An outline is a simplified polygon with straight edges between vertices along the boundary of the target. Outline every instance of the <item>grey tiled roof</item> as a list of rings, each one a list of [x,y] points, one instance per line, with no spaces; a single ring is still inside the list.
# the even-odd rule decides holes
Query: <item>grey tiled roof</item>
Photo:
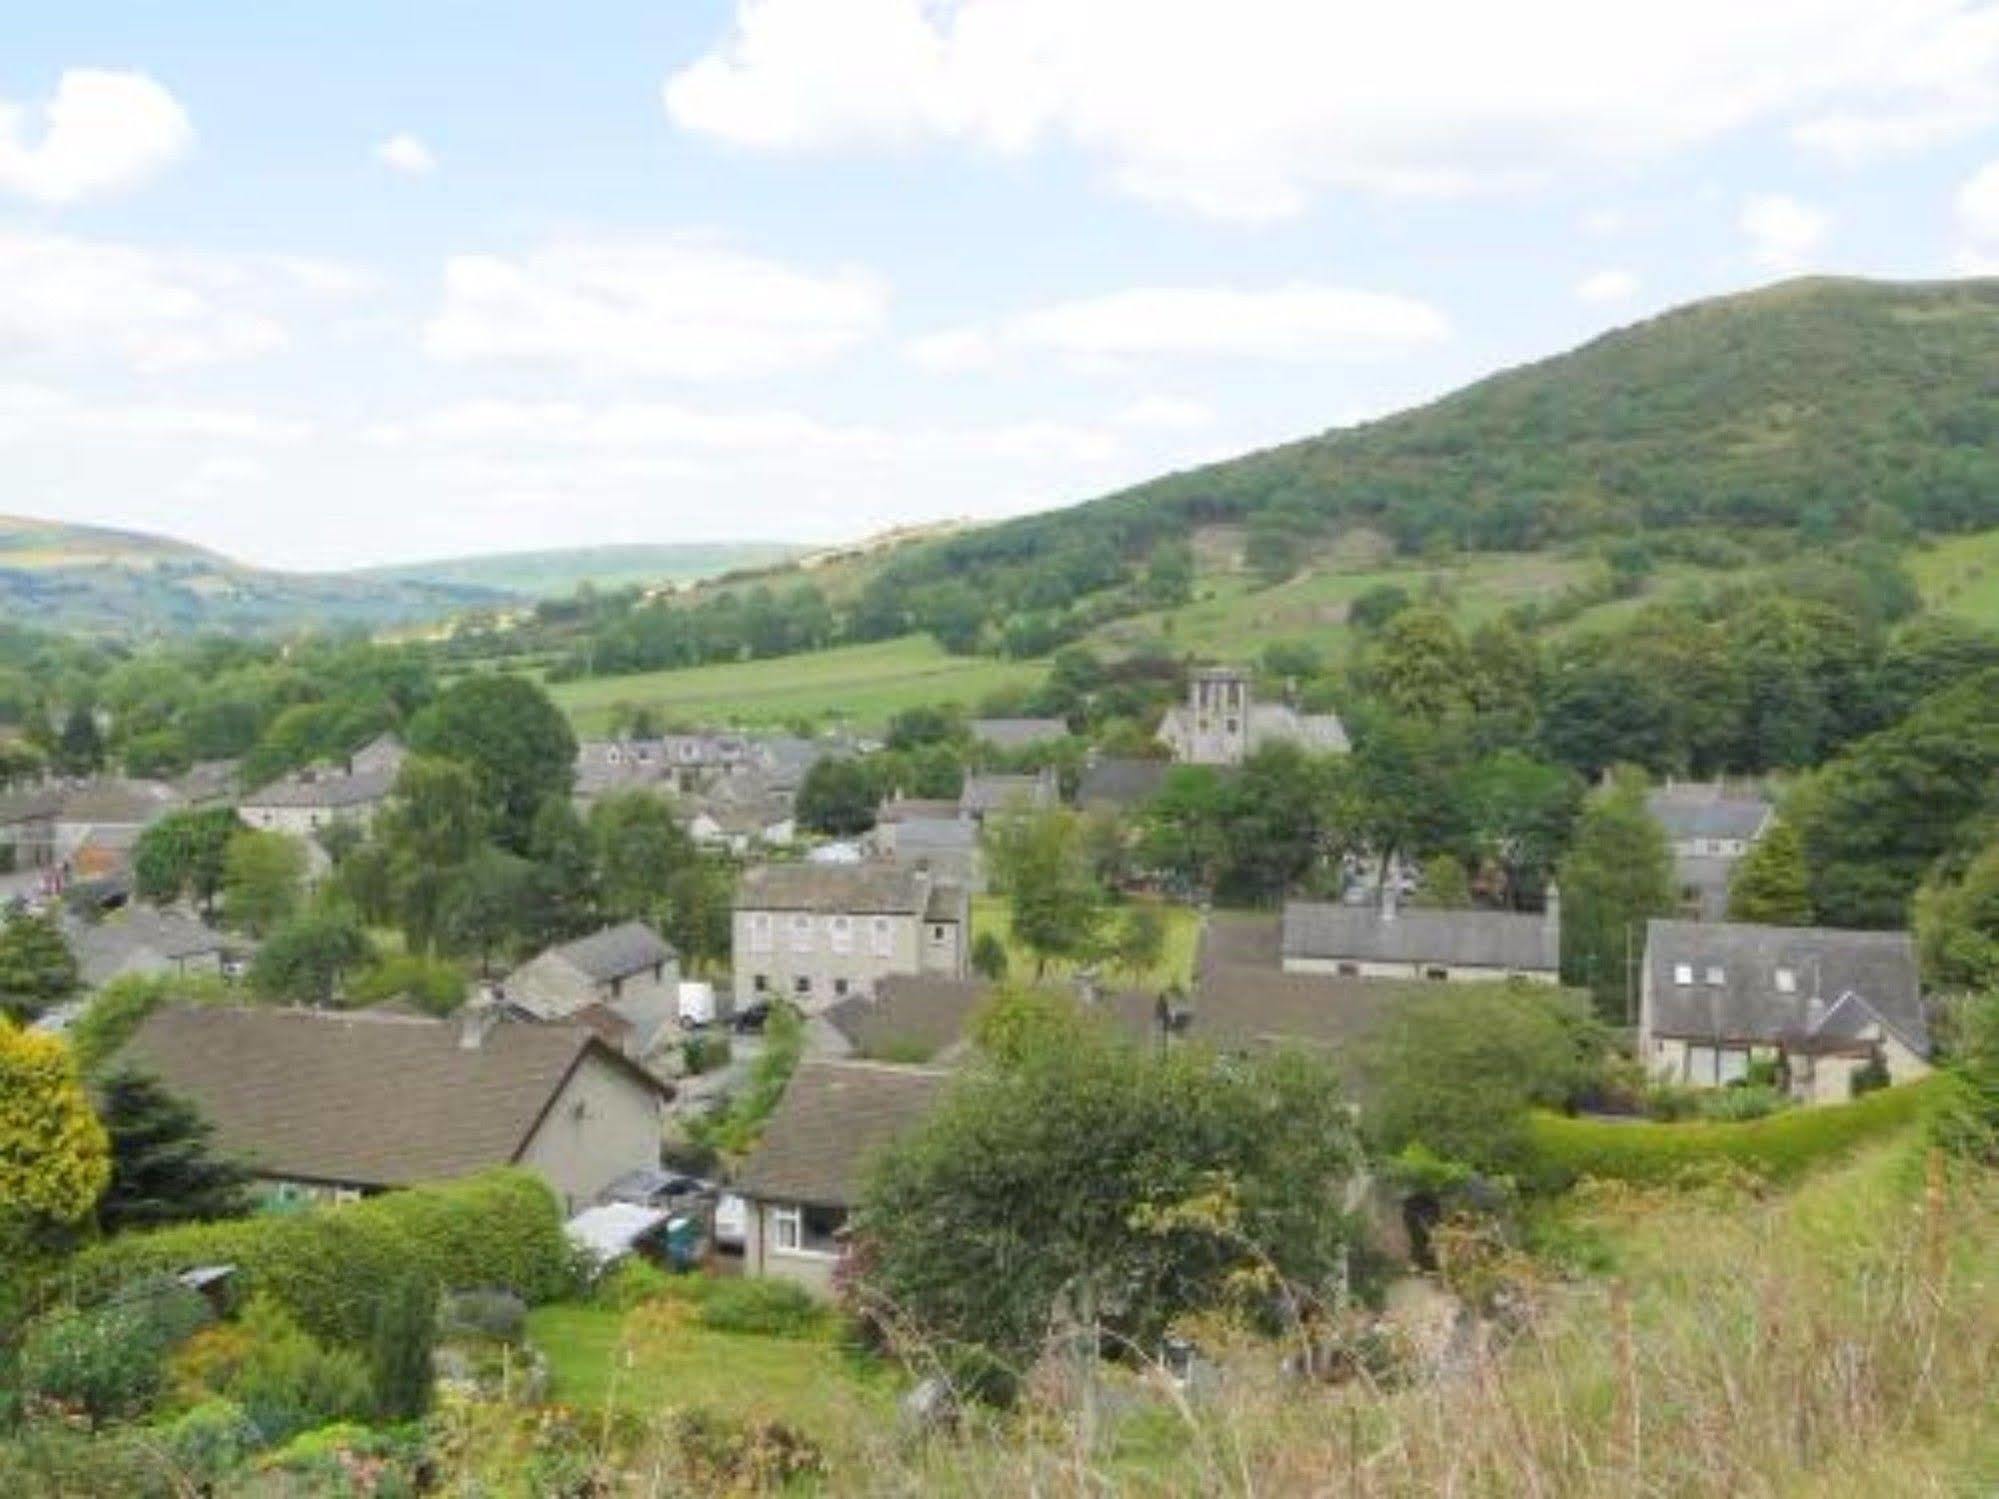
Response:
[[[1647,808],[1674,842],[1698,839],[1725,839],[1745,842],[1754,839],[1773,814],[1771,803],[1760,797],[1722,793],[1712,786],[1678,786],[1654,790],[1647,796]]]
[[[744,1165],[736,1189],[754,1199],[848,1208],[856,1202],[869,1159],[923,1120],[933,1106],[950,1074],[939,1070],[873,1063],[806,1060],[798,1065],[756,1151]]]
[[[1288,901],[1283,914],[1282,953],[1286,959],[1299,958],[1484,967],[1517,971],[1555,971],[1560,965],[1559,925],[1541,915],[1481,910],[1402,909],[1390,917],[1371,905],[1355,906],[1320,902]]]
[[[1053,804],[1055,787],[1049,778],[1031,774],[974,774],[966,777],[959,803],[960,809],[969,814],[985,814],[1015,806],[1037,808]]]
[[[1849,997],[1863,1002],[1917,1054],[1928,1054],[1929,1038],[1913,941],[1907,933],[1662,920],[1648,923],[1645,959],[1650,995],[1650,1026],[1654,1035],[1691,1039],[1775,1042],[1852,1024],[1855,1009],[1841,1004]],[[1787,993],[1778,986],[1778,970],[1790,973],[1793,988]],[[1676,969],[1691,968],[1692,984],[1676,983]],[[1709,983],[1710,969],[1721,969],[1721,983]]]
[[[1086,766],[1079,780],[1076,799],[1079,806],[1108,806],[1125,809],[1140,805],[1158,794],[1172,765],[1170,761],[1133,758],[1102,757]]]
[[[829,1009],[826,1019],[862,1054],[879,1055],[887,1048],[905,1044],[922,1049],[930,1059],[964,1039],[969,1022],[994,991],[988,981],[925,975],[889,975],[878,981],[874,997],[852,996]]]
[[[881,802],[877,812],[878,823],[898,824],[914,820],[955,820],[959,815],[959,803],[955,800],[895,797]]]
[[[395,785],[399,772],[398,768],[388,767],[352,773],[328,772],[288,776],[257,789],[242,798],[244,807],[340,809],[370,805],[386,798]]]
[[[190,916],[145,905],[133,905],[99,923],[73,925],[68,932],[85,986],[96,987],[122,971],[133,956],[151,952],[168,964],[225,951],[229,945],[223,934]]]
[[[661,1097],[671,1091],[619,1056],[584,1026],[497,1023],[478,1047],[463,1047],[455,1022],[373,1014],[256,1007],[169,1006],[150,1015],[121,1055],[196,1103],[216,1128],[219,1151],[253,1162],[263,1175],[388,1188],[455,1177],[516,1160],[572,1070],[594,1052]]]
[[[608,982],[646,971],[676,958],[674,948],[643,922],[630,921],[603,929],[552,949],[551,953],[597,982]]]
[[[882,864],[833,865],[796,863],[764,865],[743,872],[734,903],[737,909],[877,914],[921,914],[932,908],[942,890],[917,871]]]

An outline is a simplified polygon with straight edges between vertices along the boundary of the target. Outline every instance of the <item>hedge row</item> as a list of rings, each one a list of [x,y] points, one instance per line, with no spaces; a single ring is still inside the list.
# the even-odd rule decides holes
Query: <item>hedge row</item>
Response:
[[[1865,1141],[1889,1134],[1923,1116],[1940,1095],[1941,1079],[1933,1077],[1867,1094],[1849,1103],[1796,1109],[1744,1122],[1625,1122],[1536,1114],[1529,1127],[1544,1186],[1558,1189],[1589,1177],[1647,1184],[1668,1184],[1723,1162],[1775,1181],[1786,1180]]]
[[[148,1274],[211,1264],[235,1265],[239,1292],[268,1292],[305,1328],[323,1340],[355,1345],[369,1337],[379,1295],[414,1268],[430,1277],[438,1289],[504,1288],[535,1304],[557,1298],[574,1289],[574,1261],[555,1196],[539,1178],[519,1170],[497,1170],[455,1183],[395,1192],[347,1205],[317,1207],[294,1214],[197,1225],[120,1236],[81,1252],[63,1271],[63,1288],[87,1302]]]

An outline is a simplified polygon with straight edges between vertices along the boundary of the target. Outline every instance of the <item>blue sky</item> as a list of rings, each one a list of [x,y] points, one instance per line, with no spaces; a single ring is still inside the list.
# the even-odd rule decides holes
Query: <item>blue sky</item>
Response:
[[[1159,472],[1397,409],[1677,303],[1811,271],[1931,278],[1999,269],[1999,4],[1932,0],[1681,0],[1681,4],[1406,0],[1394,7],[1256,0],[711,0],[566,6],[423,0],[416,4],[15,7],[0,69],[0,510],[162,530],[259,562],[313,568],[522,547],[734,538],[845,539],[913,520],[1009,514],[1078,500]]]

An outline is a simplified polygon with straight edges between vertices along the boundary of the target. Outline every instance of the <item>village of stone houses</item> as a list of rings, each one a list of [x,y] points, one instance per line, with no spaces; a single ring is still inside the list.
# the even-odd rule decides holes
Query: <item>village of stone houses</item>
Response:
[[[899,1499],[1971,1499],[1999,1488],[1999,8],[1992,1],[1321,6],[1298,0],[690,0],[670,6],[172,6],[80,0],[9,15],[0,63],[0,1499],[671,1499],[774,1494]]]

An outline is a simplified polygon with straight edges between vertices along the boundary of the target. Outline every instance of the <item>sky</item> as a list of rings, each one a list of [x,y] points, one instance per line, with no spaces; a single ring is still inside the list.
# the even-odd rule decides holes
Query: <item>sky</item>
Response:
[[[327,568],[481,552],[622,542],[854,539],[900,523],[1011,515],[1077,501],[1171,470],[1395,411],[1681,303],[1811,272],[1921,279],[1999,272],[1999,0],[1396,0],[676,0],[647,4],[432,0],[324,5],[7,2],[0,79],[0,511],[160,531],[268,566]]]

